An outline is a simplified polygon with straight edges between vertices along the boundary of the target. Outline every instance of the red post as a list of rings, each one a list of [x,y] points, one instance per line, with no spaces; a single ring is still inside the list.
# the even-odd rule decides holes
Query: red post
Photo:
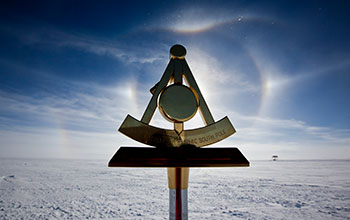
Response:
[[[175,168],[175,173],[176,191],[176,220],[182,220],[182,205],[181,188],[181,170],[182,172],[181,168]]]

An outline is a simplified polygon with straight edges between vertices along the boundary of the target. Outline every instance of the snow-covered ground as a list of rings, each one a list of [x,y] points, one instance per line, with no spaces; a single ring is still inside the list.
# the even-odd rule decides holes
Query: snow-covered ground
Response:
[[[107,168],[107,161],[77,160],[49,160],[27,159],[0,159],[0,219],[168,219],[168,194],[166,169],[152,168]],[[189,219],[196,219],[333,219],[350,219],[350,161],[269,161],[251,161],[251,168],[196,168],[190,170],[189,197]]]

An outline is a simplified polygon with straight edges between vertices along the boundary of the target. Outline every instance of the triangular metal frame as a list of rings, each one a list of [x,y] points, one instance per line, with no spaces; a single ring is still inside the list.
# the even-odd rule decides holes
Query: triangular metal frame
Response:
[[[149,124],[152,118],[157,106],[157,99],[161,92],[172,80],[176,83],[181,84],[183,83],[183,76],[184,76],[189,86],[197,93],[199,101],[199,107],[203,121],[204,121],[205,125],[209,125],[215,123],[214,119],[204,99],[189,67],[184,57],[183,59],[176,58],[171,58],[171,59],[165,71],[162,76],[160,81],[156,84],[155,90],[151,99],[142,117],[141,122]]]

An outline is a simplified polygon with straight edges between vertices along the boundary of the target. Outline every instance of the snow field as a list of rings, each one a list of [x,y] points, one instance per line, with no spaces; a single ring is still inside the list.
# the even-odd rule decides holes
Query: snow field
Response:
[[[0,219],[157,219],[168,219],[168,193],[166,168],[107,168],[107,161],[79,160],[50,160],[28,159],[0,159]],[[350,219],[350,161],[279,161],[275,162],[269,161],[252,161],[250,168],[191,168],[190,173],[190,179],[188,192],[189,204],[189,219],[316,219]]]

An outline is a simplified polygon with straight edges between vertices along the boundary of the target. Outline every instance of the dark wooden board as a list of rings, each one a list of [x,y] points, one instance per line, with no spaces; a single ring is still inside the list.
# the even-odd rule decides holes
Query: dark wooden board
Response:
[[[111,167],[236,167],[249,166],[249,162],[239,150],[238,148],[196,148],[174,147],[155,148],[147,147],[120,147],[118,150],[109,162],[108,166]]]

